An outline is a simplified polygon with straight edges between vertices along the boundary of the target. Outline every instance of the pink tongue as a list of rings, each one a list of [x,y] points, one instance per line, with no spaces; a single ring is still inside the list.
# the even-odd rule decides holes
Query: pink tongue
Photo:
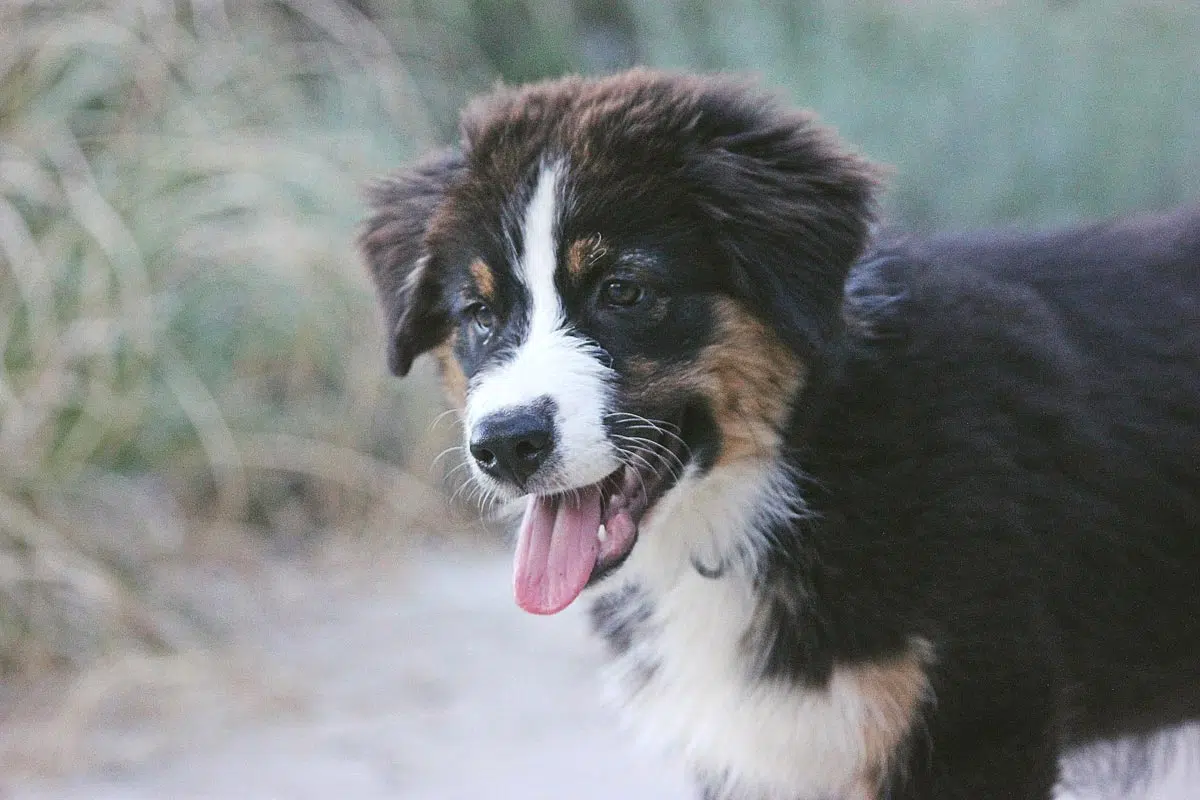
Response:
[[[598,531],[601,519],[601,498],[599,488],[594,486],[578,490],[567,497],[561,496],[546,498],[531,495],[520,527],[514,565],[514,591],[517,603],[525,611],[537,614],[554,614],[566,608],[582,592],[595,566],[599,549]]]

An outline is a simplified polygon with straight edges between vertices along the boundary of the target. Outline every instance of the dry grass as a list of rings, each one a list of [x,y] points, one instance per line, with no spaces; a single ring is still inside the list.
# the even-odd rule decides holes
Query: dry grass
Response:
[[[0,672],[90,658],[124,640],[170,648],[180,627],[140,599],[139,586],[150,563],[187,549],[189,531],[210,525],[255,526],[277,537],[302,537],[324,528],[385,524],[422,487],[403,468],[402,455],[417,450],[437,401],[420,382],[399,396],[383,374],[374,304],[352,245],[362,180],[429,143],[431,126],[408,74],[377,29],[348,3],[326,0],[167,3],[114,0],[10,0],[0,6],[0,656]]]

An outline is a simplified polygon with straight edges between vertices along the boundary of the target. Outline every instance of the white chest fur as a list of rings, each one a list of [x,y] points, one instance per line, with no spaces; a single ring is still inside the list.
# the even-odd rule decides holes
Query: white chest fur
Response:
[[[838,667],[827,687],[815,690],[780,680],[767,681],[757,678],[744,642],[757,608],[752,586],[755,522],[767,507],[778,513],[792,513],[773,488],[782,484],[768,467],[723,467],[699,480],[687,479],[657,507],[621,575],[627,585],[636,584],[647,603],[625,604],[623,612],[632,615],[627,649],[615,657],[608,676],[635,728],[649,743],[680,755],[717,797],[760,800],[802,800],[806,798],[871,798],[890,753],[906,734],[924,687],[924,674],[916,658],[887,663]],[[727,566],[717,579],[702,576],[691,563],[693,559]]]

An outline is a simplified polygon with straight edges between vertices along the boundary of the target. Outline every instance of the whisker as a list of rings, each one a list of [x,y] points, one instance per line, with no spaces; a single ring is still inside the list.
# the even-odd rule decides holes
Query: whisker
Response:
[[[639,448],[635,446],[622,448],[618,445],[618,450],[636,458],[644,464],[650,472],[657,473],[664,469],[674,480],[680,479],[683,466],[681,462],[678,467],[666,459],[663,454]],[[650,461],[649,457],[654,458],[657,465]]]
[[[653,472],[657,471],[653,464],[641,454],[635,450],[623,448],[618,445],[617,449],[620,454],[626,458],[637,459],[648,471]]]
[[[625,428],[632,430],[652,430],[657,434],[666,438],[670,438],[685,449],[688,449],[687,443],[678,435],[680,430],[677,425],[660,420],[654,420],[628,412],[612,412],[606,415],[606,420],[612,418],[632,420],[636,425],[623,424]]]
[[[450,408],[437,416],[430,424],[428,430],[430,433],[434,432],[443,419],[452,414],[457,415],[461,421],[461,411],[456,408]]]
[[[661,443],[642,437],[636,437],[613,433],[614,438],[645,445],[638,449],[642,452],[655,457],[666,467],[671,468],[673,473],[674,467],[669,466],[668,457],[681,471],[685,466],[683,459],[669,448]]]
[[[447,455],[456,451],[464,451],[464,447],[460,445],[455,445],[457,446],[448,447],[431,460],[431,468],[436,469],[439,461]]]
[[[640,471],[634,468],[634,473],[637,477],[642,489],[643,494],[648,494],[648,489],[645,484],[644,479]],[[624,454],[625,452],[623,449],[618,447],[618,451]]]
[[[483,493],[479,501],[480,509],[480,518],[485,519],[490,516],[500,502],[498,491],[493,487],[484,487]]]
[[[458,486],[452,494],[449,501],[452,505],[458,500],[459,495],[463,494],[469,490],[473,490],[473,475],[472,477]],[[470,496],[469,493],[463,502],[468,503],[470,502]]]
[[[662,420],[652,419],[627,412],[612,412],[606,416],[611,417],[631,420],[634,422],[646,425],[664,434],[671,433],[678,433],[680,430],[678,425]]]

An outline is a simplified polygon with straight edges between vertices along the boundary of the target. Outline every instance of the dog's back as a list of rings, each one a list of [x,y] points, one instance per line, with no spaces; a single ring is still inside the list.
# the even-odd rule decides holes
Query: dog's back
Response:
[[[849,306],[861,305],[875,354],[884,353],[890,399],[911,398],[905,417],[926,416],[902,435],[920,430],[952,456],[921,460],[927,470],[941,464],[948,481],[975,480],[979,513],[1006,507],[1013,528],[1029,532],[1029,566],[992,564],[996,573],[1036,571],[1030,578],[1061,671],[1060,732],[1065,741],[1130,732],[1200,715],[1200,385],[1200,207],[1165,215],[1126,218],[1096,225],[1034,235],[1003,231],[941,237],[868,256],[863,267],[876,273],[850,282],[861,287]],[[962,559],[1002,555],[984,543],[964,548]],[[965,573],[981,575],[990,565],[962,564]],[[927,490],[934,476],[926,472],[919,484]],[[908,502],[921,503],[921,490],[913,490]],[[873,447],[895,437],[883,433]]]

